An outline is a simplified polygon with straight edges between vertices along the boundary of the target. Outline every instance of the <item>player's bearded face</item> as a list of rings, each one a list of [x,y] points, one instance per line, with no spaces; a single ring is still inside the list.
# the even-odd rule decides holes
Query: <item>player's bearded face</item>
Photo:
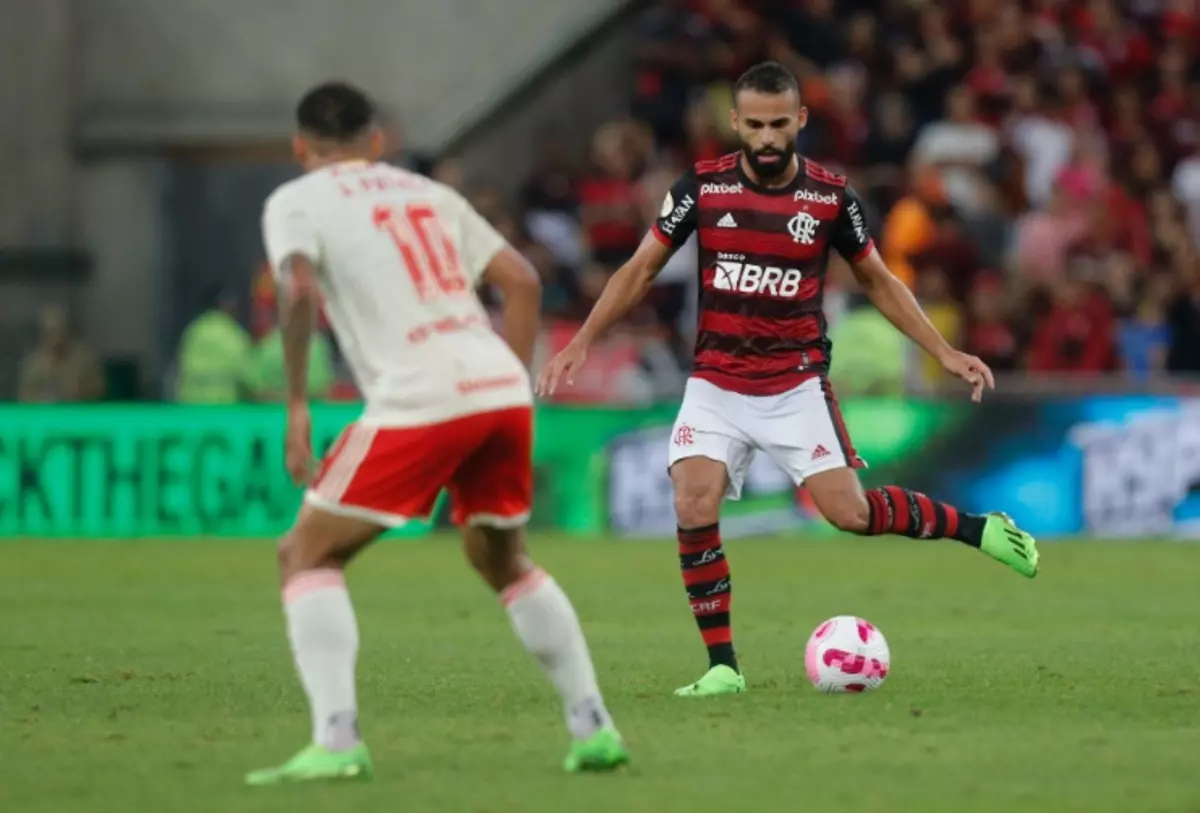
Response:
[[[787,173],[795,153],[795,138],[806,122],[806,110],[800,106],[798,95],[794,92],[767,94],[747,90],[738,94],[732,122],[738,134],[743,153],[749,166],[758,177],[768,181]]]

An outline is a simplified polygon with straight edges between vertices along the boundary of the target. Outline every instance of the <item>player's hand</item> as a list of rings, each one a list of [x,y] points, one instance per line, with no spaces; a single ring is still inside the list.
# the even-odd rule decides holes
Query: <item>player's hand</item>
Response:
[[[953,351],[940,361],[947,371],[965,381],[972,387],[971,400],[977,403],[981,401],[984,388],[994,389],[995,385],[993,374],[989,367],[981,360],[975,356],[957,351]]]
[[[587,347],[573,341],[548,362],[538,377],[536,391],[539,396],[545,397],[555,392],[563,379],[568,386],[574,384],[574,372],[583,364],[587,357]]]
[[[315,465],[311,442],[311,417],[308,404],[289,404],[287,411],[287,426],[285,444],[285,463],[288,472],[295,485],[309,485],[315,470]]]

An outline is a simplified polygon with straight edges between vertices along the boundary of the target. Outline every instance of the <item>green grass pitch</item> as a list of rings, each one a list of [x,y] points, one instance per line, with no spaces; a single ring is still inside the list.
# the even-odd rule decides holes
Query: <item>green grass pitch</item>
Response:
[[[243,771],[282,760],[307,741],[307,714],[284,641],[271,544],[250,542],[92,543],[5,542],[0,555],[0,810],[27,813],[338,811],[661,813],[698,810],[1013,813],[1200,811],[1200,664],[1198,548],[1173,543],[1045,543],[1042,575],[1031,583],[959,545],[933,542],[775,539],[728,543],[735,588],[734,618],[749,694],[707,701],[675,699],[670,691],[703,671],[702,648],[685,603],[672,542],[576,542],[535,537],[534,555],[566,587],[581,613],[611,708],[632,747],[635,764],[618,775],[571,777],[559,773],[566,745],[557,700],[511,634],[502,611],[467,569],[450,537],[417,543],[390,542],[373,549],[352,569],[351,584],[361,626],[360,697],[363,728],[379,771],[373,783],[255,789],[240,786]],[[817,622],[838,613],[859,614],[878,624],[892,645],[892,673],[881,691],[861,696],[822,696],[809,687],[803,675],[803,642]]]

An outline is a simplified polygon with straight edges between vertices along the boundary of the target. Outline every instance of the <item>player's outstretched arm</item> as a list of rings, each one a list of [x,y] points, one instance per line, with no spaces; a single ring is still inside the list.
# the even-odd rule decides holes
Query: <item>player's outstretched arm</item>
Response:
[[[979,402],[984,387],[994,388],[994,380],[990,369],[979,359],[957,350],[950,345],[931,322],[908,287],[889,270],[874,247],[863,257],[850,265],[860,286],[878,310],[897,328],[938,361],[950,372],[968,382],[972,387],[972,400]]]
[[[528,368],[531,364],[539,328],[541,307],[541,283],[536,271],[528,261],[514,249],[506,246],[493,256],[485,268],[482,280],[498,289],[503,297],[502,314],[502,327],[503,337],[513,351]]]
[[[633,257],[611,276],[584,324],[575,335],[567,347],[549,362],[538,378],[537,391],[540,396],[554,393],[561,379],[572,385],[574,371],[583,363],[592,344],[604,335],[647,295],[655,278],[673,252],[672,248],[663,244],[654,234],[647,234]]]

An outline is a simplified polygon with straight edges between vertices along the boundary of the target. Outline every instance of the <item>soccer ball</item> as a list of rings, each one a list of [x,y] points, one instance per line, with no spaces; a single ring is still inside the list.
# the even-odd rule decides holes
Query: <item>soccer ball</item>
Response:
[[[807,642],[805,660],[807,675],[816,688],[826,693],[847,692],[859,693],[879,687],[888,674],[890,661],[889,647],[882,633],[868,621],[854,616],[837,616],[822,623],[814,631]]]

